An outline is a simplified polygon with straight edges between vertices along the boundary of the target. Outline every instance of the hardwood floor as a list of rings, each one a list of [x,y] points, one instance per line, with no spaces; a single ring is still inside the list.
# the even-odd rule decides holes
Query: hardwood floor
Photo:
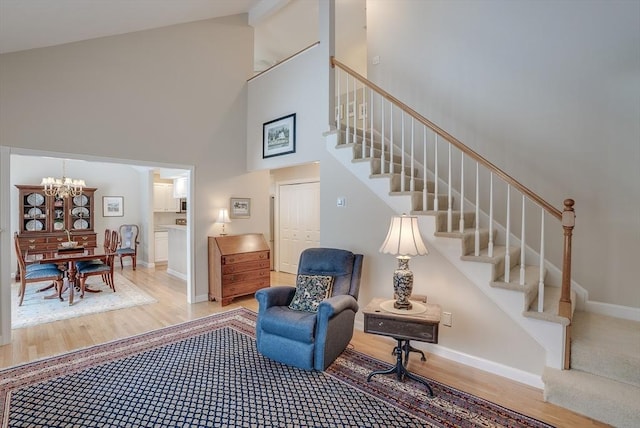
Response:
[[[257,312],[257,303],[252,295],[238,300],[222,308],[218,302],[204,302],[191,305],[186,303],[186,283],[169,275],[164,268],[149,269],[141,267],[134,271],[129,267],[119,272],[157,299],[158,303],[96,314],[12,331],[12,343],[0,347],[0,368],[16,365],[81,348],[134,335],[241,306]],[[409,370],[559,427],[606,427],[606,425],[543,401],[542,391],[516,382],[433,355],[428,355],[428,362],[421,362],[419,358],[410,359]],[[390,354],[395,342],[390,339],[365,333],[356,330],[351,344],[356,350],[393,364],[396,358]],[[272,284],[295,284],[295,275],[272,272]]]

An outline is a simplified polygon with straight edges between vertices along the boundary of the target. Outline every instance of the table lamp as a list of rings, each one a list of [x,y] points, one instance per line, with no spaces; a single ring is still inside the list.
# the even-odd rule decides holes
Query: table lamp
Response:
[[[382,253],[396,255],[398,260],[398,266],[393,275],[394,291],[396,300],[393,305],[396,309],[408,310],[412,309],[412,305],[409,301],[413,287],[413,273],[409,268],[409,261],[411,256],[420,255],[427,255],[428,251],[423,241],[419,230],[417,217],[404,214],[401,216],[394,216],[391,220],[387,236],[379,251]]]
[[[229,217],[228,211],[229,210],[224,208],[219,210],[219,213],[215,223],[218,224],[222,224],[222,229],[221,236],[225,236],[226,235],[225,228],[225,224],[230,223],[231,221]]]

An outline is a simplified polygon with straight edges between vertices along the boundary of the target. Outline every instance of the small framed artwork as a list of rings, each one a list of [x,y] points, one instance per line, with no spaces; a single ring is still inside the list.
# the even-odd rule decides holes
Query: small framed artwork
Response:
[[[358,119],[363,119],[367,117],[367,104],[365,101],[364,103],[360,103],[358,106]]]
[[[121,196],[103,196],[103,217],[120,217],[124,216],[123,197]]]
[[[238,219],[250,217],[250,210],[251,206],[250,198],[230,198],[230,204],[229,217]]]
[[[354,117],[355,113],[356,104],[355,101],[350,101],[352,102],[349,102],[347,107],[348,117]]]
[[[263,124],[263,158],[267,158],[286,154],[295,153],[296,114],[295,113]]]

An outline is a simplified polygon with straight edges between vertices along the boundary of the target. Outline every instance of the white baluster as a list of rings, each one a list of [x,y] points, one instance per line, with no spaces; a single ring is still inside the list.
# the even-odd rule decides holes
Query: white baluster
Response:
[[[506,239],[505,247],[506,245],[505,254],[505,267],[504,282],[508,283],[510,280],[510,247],[509,249],[510,241],[510,214],[511,216],[510,209],[510,185],[507,185],[507,207],[506,230]]]
[[[489,211],[489,232],[488,255],[489,257],[493,257],[494,249],[494,244],[493,221],[493,202],[494,198],[493,193],[493,174],[491,171],[490,176],[490,189],[489,204],[490,202]]]
[[[350,103],[349,80],[349,76],[347,73],[346,78],[346,96],[345,115],[346,121],[345,119],[346,124],[345,135],[345,144],[349,144],[350,142],[350,132],[349,109]]]
[[[521,251],[520,258],[521,256],[520,273],[520,285],[525,285],[525,197],[526,196],[522,195],[522,204],[521,235]]]
[[[365,99],[365,86],[363,82],[362,91],[362,127],[362,158],[366,158],[366,146],[367,142],[366,133],[366,124],[364,111]],[[358,107],[354,113],[354,114],[358,114],[360,109]]]
[[[438,135],[436,132],[435,136],[434,149],[434,178],[435,176],[434,185],[434,211],[439,211],[438,194]]]
[[[354,144],[357,143],[357,88],[357,82],[355,76],[353,76],[353,99],[354,97],[353,106],[353,138],[352,140]]]
[[[448,199],[447,224],[447,232],[452,233],[452,211],[453,207],[452,188],[452,147],[451,143],[447,141],[448,145],[448,195],[447,193]]]
[[[392,174],[394,173],[394,143],[393,122],[394,124],[393,115],[393,107],[394,107],[392,103],[390,103],[390,134],[389,139],[390,137],[389,159],[389,173]]]
[[[541,223],[540,246],[540,253],[539,272],[538,295],[538,312],[543,312],[544,308],[544,281],[545,259],[544,253],[545,245],[544,241],[545,233],[544,225],[545,223],[545,210],[541,208]]]
[[[401,182],[401,192],[405,191],[406,168],[405,165],[405,113],[403,109],[401,112],[401,172],[400,176]]]
[[[380,174],[384,174],[386,170],[385,164],[386,160],[385,155],[385,148],[386,144],[385,139],[385,119],[384,98],[381,94],[381,152],[381,169]]]
[[[340,69],[336,67],[336,72],[337,76],[336,81],[337,99],[336,118],[336,127],[338,131],[338,134],[340,137],[342,132],[341,127],[341,120],[342,114],[341,116],[342,110],[341,98],[340,83],[342,74]]]
[[[370,118],[370,142],[371,140],[370,149],[370,158],[373,159],[374,157],[374,102],[373,104],[374,98],[374,91],[370,88],[369,92],[370,94],[370,100],[369,105],[367,109],[367,113]]]
[[[479,225],[480,221],[479,214],[479,164],[476,160],[476,173],[475,206],[475,245],[474,252],[475,256],[480,256],[480,238]]]
[[[465,223],[464,220],[464,208],[465,198],[464,189],[465,191],[464,184],[464,153],[461,153],[461,194],[460,207],[459,228],[459,232],[462,233],[464,232]]]
[[[428,168],[427,163],[427,129],[426,125],[423,125],[423,179],[424,183],[423,187],[423,191],[422,210],[427,212],[428,208],[428,194],[427,177],[428,179],[427,172]]]
[[[414,119],[412,115],[411,120],[411,151],[410,155],[411,157],[410,161],[411,160],[410,164],[411,164],[410,186],[410,190],[411,192],[415,191],[415,172],[414,145]]]

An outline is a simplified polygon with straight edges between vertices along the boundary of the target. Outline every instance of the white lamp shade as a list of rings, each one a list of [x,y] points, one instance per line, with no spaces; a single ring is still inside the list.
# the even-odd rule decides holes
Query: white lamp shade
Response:
[[[408,216],[403,214],[402,216],[394,216],[391,220],[388,233],[386,238],[379,250],[382,253],[404,256],[427,255],[428,251],[422,239],[418,225],[418,220],[416,216]]]
[[[216,223],[220,223],[224,224],[226,223],[230,223],[231,221],[229,217],[228,211],[229,210],[224,208],[219,210],[219,213],[217,218]]]

